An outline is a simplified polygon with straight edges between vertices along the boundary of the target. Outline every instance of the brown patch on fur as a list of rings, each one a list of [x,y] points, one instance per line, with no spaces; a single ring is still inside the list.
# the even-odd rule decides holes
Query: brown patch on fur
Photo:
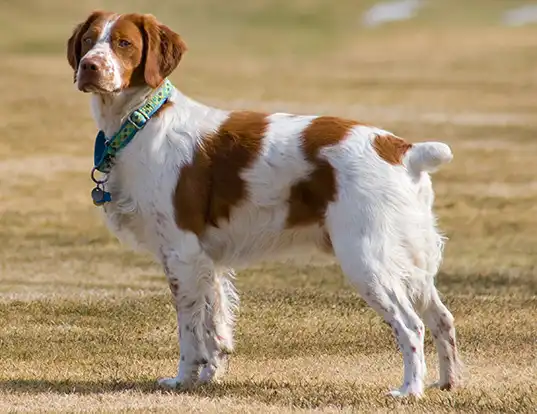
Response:
[[[179,35],[166,26],[158,22],[154,15],[133,13],[121,16],[115,24],[111,34],[112,42],[112,47],[123,69],[123,87],[148,85],[155,89],[160,86],[164,80],[178,65],[183,55],[186,51],[186,45]],[[120,40],[127,40],[132,45],[125,47],[119,47]]]
[[[314,119],[308,127],[302,133],[302,147],[306,160],[315,167],[308,177],[296,183],[291,189],[289,201],[289,211],[286,224],[287,228],[309,225],[316,223],[323,223],[328,203],[335,201],[337,193],[336,179],[334,170],[328,161],[319,158],[319,152],[324,147],[336,144],[342,141],[353,127],[360,124],[358,122],[335,117],[323,116]]]
[[[373,142],[373,147],[379,156],[387,162],[393,165],[400,165],[406,152],[413,146],[403,139],[392,135],[377,135]]]
[[[165,25],[159,23],[153,15],[146,14],[144,15],[134,15],[138,19],[137,23],[141,30],[144,40],[143,62],[133,79],[133,84],[139,83],[148,85],[156,89],[163,81],[178,65],[187,48],[185,43],[178,34]]]
[[[143,28],[144,16],[137,14],[127,14],[119,17],[113,25],[110,35],[110,39],[111,47],[121,68],[122,82],[122,88],[126,88],[130,86],[138,86],[142,84],[138,80],[137,74],[144,65],[144,56],[147,45],[144,35]],[[129,41],[129,46],[120,46],[121,41]]]
[[[200,237],[208,226],[218,227],[218,221],[222,219],[229,220],[231,209],[245,199],[247,190],[246,185],[240,176],[241,171],[249,167],[259,154],[263,137],[268,124],[266,114],[246,111],[231,112],[229,118],[224,121],[217,131],[206,138],[203,143],[203,147],[197,147],[192,164],[182,166],[173,199],[177,224],[181,229],[191,231]]]

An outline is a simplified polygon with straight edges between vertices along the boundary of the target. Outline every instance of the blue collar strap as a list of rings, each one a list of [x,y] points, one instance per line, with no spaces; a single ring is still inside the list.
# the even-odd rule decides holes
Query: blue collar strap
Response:
[[[164,83],[150,99],[143,106],[132,112],[116,134],[112,137],[107,139],[103,131],[99,131],[96,137],[94,151],[94,169],[104,173],[110,173],[115,158],[118,152],[128,145],[138,131],[142,129],[151,118],[162,106],[169,98],[173,89],[172,84],[167,78]]]

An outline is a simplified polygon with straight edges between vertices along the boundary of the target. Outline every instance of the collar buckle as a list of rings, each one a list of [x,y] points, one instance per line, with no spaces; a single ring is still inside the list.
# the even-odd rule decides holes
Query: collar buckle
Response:
[[[141,125],[136,122],[133,118],[133,115],[141,116],[139,111],[134,111],[134,112],[130,114],[127,118],[127,121],[137,129],[138,131],[142,129],[145,125],[146,121],[145,116],[144,118],[142,114],[143,123]]]

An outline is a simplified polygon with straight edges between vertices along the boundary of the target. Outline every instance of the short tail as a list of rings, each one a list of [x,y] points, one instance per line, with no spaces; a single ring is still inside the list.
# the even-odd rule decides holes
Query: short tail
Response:
[[[452,160],[453,156],[452,152],[449,146],[443,143],[437,142],[425,142],[423,143],[415,143],[406,153],[403,162],[409,170],[417,175],[423,171],[431,173],[436,171],[442,164],[448,163]]]

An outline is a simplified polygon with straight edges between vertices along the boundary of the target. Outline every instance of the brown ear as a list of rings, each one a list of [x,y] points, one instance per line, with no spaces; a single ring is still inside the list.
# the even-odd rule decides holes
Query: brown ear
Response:
[[[153,15],[145,15],[143,21],[145,62],[144,71],[144,79],[146,84],[154,88],[158,87],[166,77],[170,75],[180,62],[182,55],[186,52],[187,48],[180,36],[165,25],[159,23]]]
[[[82,45],[81,44],[81,38],[83,34],[87,31],[92,23],[98,18],[103,16],[107,14],[105,11],[97,10],[92,12],[85,22],[78,24],[75,28],[72,35],[69,39],[67,43],[67,58],[70,65],[75,71],[77,70],[79,63],[82,57],[81,54]]]

